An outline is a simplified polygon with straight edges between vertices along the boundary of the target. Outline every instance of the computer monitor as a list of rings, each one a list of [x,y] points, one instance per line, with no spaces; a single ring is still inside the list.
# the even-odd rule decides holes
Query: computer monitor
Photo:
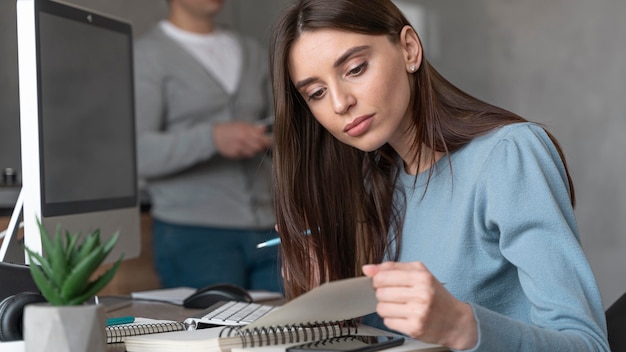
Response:
[[[17,19],[22,171],[22,189],[20,197],[23,203],[24,245],[37,252],[42,252],[37,222],[38,217],[51,235],[59,225],[65,231],[85,233],[100,229],[103,241],[116,232],[120,232],[118,243],[105,262],[116,260],[122,252],[125,258],[136,257],[140,251],[140,227],[139,194],[137,176],[132,41],[132,27],[125,22],[80,8],[49,0],[17,0]]]

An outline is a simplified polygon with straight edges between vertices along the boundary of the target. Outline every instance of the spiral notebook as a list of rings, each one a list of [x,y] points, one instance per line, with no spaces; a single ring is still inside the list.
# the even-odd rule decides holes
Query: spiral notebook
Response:
[[[330,337],[344,336],[356,333],[354,319],[375,312],[376,299],[370,278],[360,277],[326,283],[276,308],[248,325],[240,326],[231,326],[128,337],[125,341],[126,350],[130,352],[170,352],[177,351],[228,352],[233,349],[288,344],[320,340]]]
[[[240,329],[235,336],[224,336],[224,328],[218,327],[182,332],[166,333],[155,335],[148,335],[127,340],[125,348],[130,352],[216,352],[284,352],[288,347],[310,341],[320,341],[330,337],[362,335],[393,335],[388,332],[367,326],[359,326],[357,331],[353,326],[349,325],[327,323],[316,327],[296,327],[281,330],[273,329],[261,334],[249,334]],[[429,344],[415,339],[406,338],[402,345],[384,350],[388,352],[429,351],[429,352],[450,350],[440,345]],[[225,330],[231,330],[230,326]]]
[[[235,329],[218,327],[188,331],[175,332],[129,337],[125,340],[125,347],[127,352],[177,352],[181,351],[190,352],[229,352],[235,349],[241,349],[265,346],[271,346],[321,340],[330,337],[348,336],[357,332],[352,324],[323,323],[315,325],[283,327],[279,328],[267,329],[260,333],[248,331],[244,329]]]
[[[158,320],[146,318],[135,318],[134,323],[108,326],[106,328],[106,339],[108,344],[125,342],[124,341],[127,337],[132,336],[178,331],[182,331],[186,329],[186,325],[182,322],[166,320]]]

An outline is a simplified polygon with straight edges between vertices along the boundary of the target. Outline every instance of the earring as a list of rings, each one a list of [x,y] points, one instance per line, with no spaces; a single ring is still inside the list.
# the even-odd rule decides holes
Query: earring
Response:
[[[416,66],[414,65],[410,65],[409,69],[411,73],[414,73],[416,70]]]

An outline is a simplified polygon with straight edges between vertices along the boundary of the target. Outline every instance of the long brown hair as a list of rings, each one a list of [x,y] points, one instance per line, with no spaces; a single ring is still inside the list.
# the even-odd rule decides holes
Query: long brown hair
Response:
[[[404,214],[404,199],[394,193],[397,173],[397,156],[388,144],[373,152],[364,152],[338,141],[318,123],[290,79],[288,63],[291,47],[302,33],[323,29],[331,29],[373,35],[386,35],[392,43],[399,43],[401,29],[410,23],[390,0],[299,0],[289,7],[275,24],[270,45],[270,67],[273,88],[275,115],[273,161],[276,215],[281,242],[286,293],[290,297],[296,296],[323,282],[361,275],[362,264],[381,262],[384,258],[397,259]],[[415,157],[419,164],[423,145],[433,152],[450,153],[456,151],[474,138],[507,124],[527,121],[520,116],[472,97],[447,81],[423,57],[420,67],[412,78],[413,97],[410,108],[414,111],[411,133],[415,134]],[[575,199],[572,183],[568,172],[572,205]],[[555,139],[550,135],[564,162],[564,158]]]

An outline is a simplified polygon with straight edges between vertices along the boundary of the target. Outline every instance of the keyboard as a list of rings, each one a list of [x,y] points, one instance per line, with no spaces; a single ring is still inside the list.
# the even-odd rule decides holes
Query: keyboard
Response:
[[[235,326],[246,325],[257,320],[275,308],[276,306],[254,303],[230,301],[219,302],[212,306],[189,318],[185,319],[184,323],[188,326],[188,330],[192,330],[216,326]]]

